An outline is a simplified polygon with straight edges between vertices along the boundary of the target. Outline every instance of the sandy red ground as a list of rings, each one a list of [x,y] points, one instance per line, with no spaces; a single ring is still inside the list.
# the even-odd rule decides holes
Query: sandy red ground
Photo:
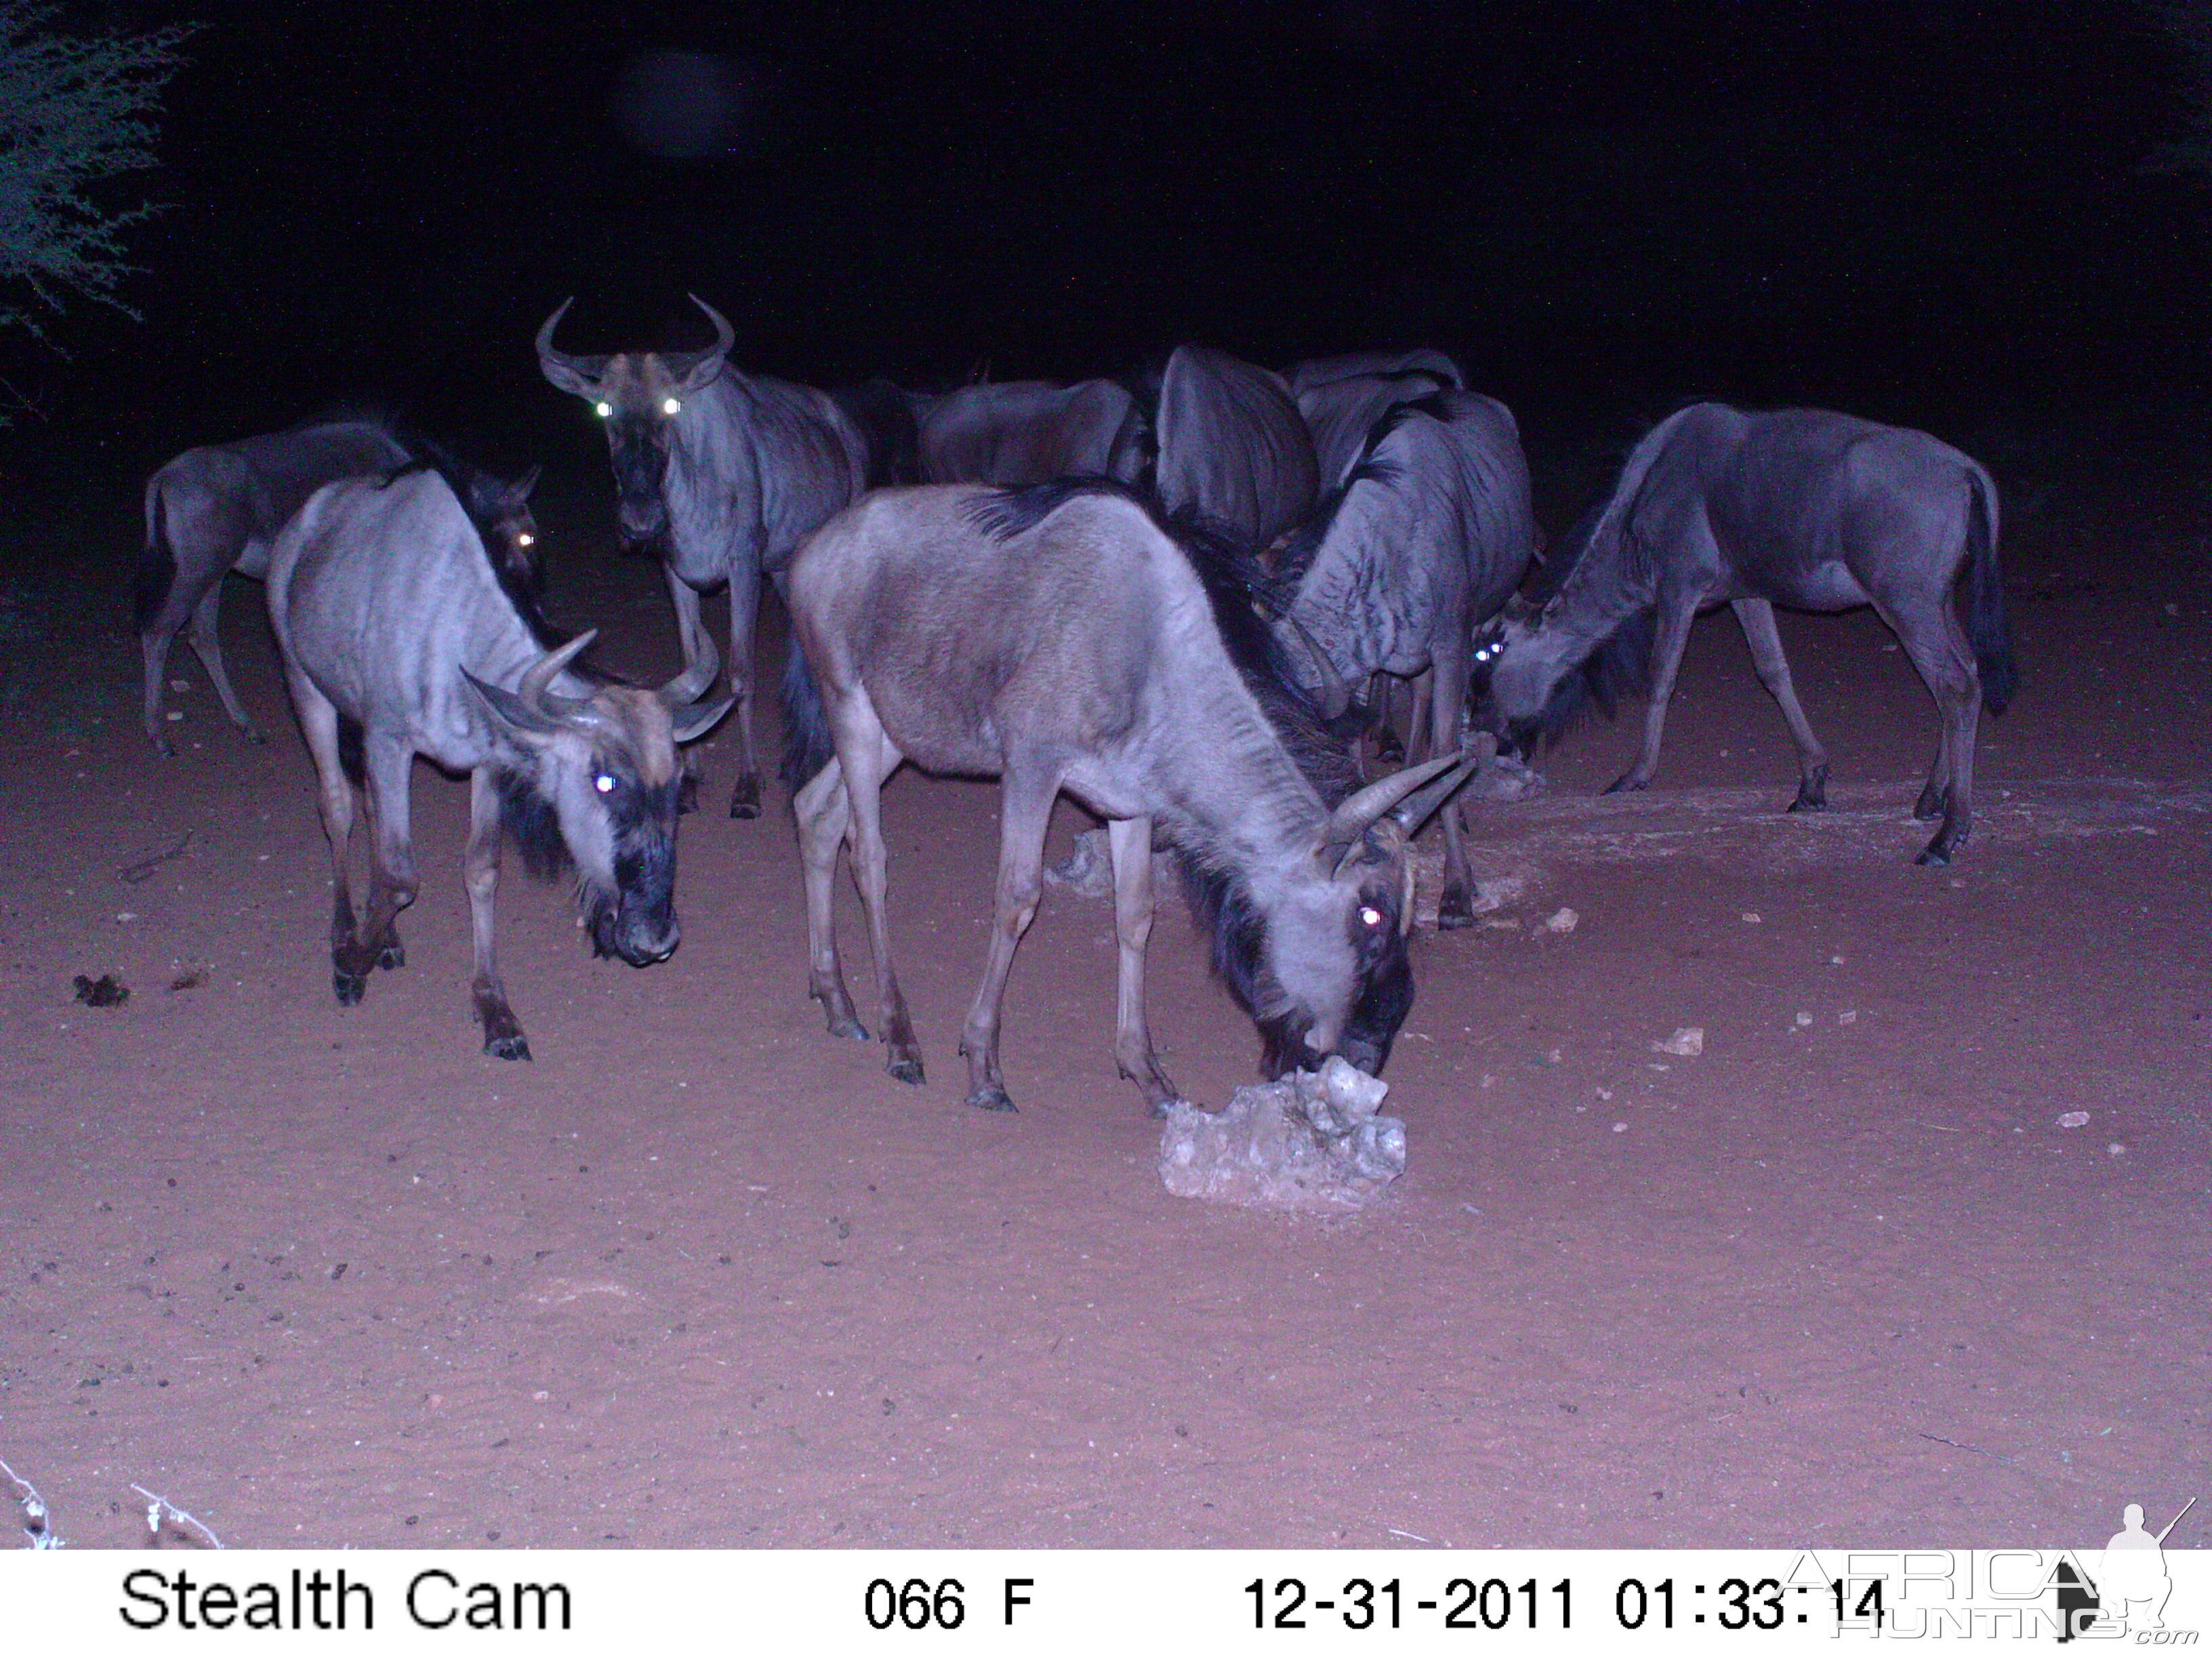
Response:
[[[919,1090],[884,1076],[879,1048],[832,1041],[807,1000],[795,848],[780,791],[759,823],[685,822],[678,955],[646,972],[588,957],[564,892],[510,878],[499,899],[501,954],[536,1062],[487,1060],[471,1021],[459,854],[466,791],[424,770],[415,795],[424,896],[404,926],[410,962],[348,1009],[330,995],[323,841],[253,587],[230,585],[231,662],[272,744],[243,747],[184,652],[179,758],[159,762],[141,738],[116,567],[128,507],[106,505],[39,556],[44,637],[17,643],[0,764],[0,1455],[40,1488],[72,1544],[126,1545],[142,1530],[134,1482],[167,1495],[234,1545],[1552,1546],[2094,1543],[2138,1500],[2158,1523],[2208,1482],[2208,696],[2209,588],[2177,552],[2099,533],[2008,555],[2026,691],[1982,746],[1983,828],[1957,869],[1915,869],[1909,806],[1936,735],[1931,706],[1872,618],[1784,619],[1802,694],[1835,758],[1835,816],[1785,819],[1795,763],[1725,613],[1696,635],[1657,790],[1628,801],[1589,797],[1628,757],[1630,729],[1592,725],[1546,761],[1547,798],[1476,814],[1482,867],[1530,883],[1498,926],[1416,943],[1419,1000],[1389,1073],[1411,1167],[1383,1206],[1334,1223],[1199,1206],[1162,1190],[1154,1125],[1114,1069],[1108,908],[1054,894],[1015,965],[1004,1061],[1020,1116],[966,1109],[956,1030],[981,963],[994,838],[991,789],[907,776],[889,789],[896,932],[932,1075]],[[1169,897],[1155,941],[1152,1010],[1171,1074],[1216,1104],[1250,1077],[1255,1046]],[[673,637],[653,570],[556,562],[563,618],[604,622],[613,666],[665,675]],[[133,994],[116,1009],[73,1001],[71,976],[116,972]],[[589,510],[547,510],[556,562]],[[1667,1057],[1652,1042],[1697,1024],[1703,1055]],[[732,768],[725,738],[706,757],[717,805]],[[140,885],[118,870],[191,839]],[[847,950],[865,980],[865,939],[847,892]],[[2202,1505],[2168,1545],[2206,1541]]]

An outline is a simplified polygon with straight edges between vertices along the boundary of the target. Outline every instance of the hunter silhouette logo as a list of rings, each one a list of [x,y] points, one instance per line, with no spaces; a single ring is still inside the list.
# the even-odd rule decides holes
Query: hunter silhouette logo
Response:
[[[2145,1528],[2142,1506],[2130,1503],[2123,1512],[2123,1528],[2109,1540],[2094,1581],[2086,1583],[2063,1563],[2054,1577],[2063,1627],[2058,1639],[2063,1643],[2091,1632],[2094,1626],[2107,1626],[2094,1633],[2099,1636],[2164,1631],[2163,1612],[2172,1587],[2162,1552],[2163,1541],[2197,1501],[2194,1497],[2154,1536]]]

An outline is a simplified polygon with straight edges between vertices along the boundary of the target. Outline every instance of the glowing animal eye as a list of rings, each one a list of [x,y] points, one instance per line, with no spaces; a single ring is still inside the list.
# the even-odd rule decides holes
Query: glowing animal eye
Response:
[[[603,773],[597,775],[594,780],[594,786],[598,792],[603,794],[611,793],[617,787],[617,780],[611,775]]]
[[[1377,909],[1370,906],[1361,906],[1359,912],[1359,918],[1365,926],[1372,927],[1381,925],[1384,919],[1382,913]]]
[[[679,413],[682,406],[679,399],[671,397],[665,400],[662,407],[665,414],[672,416]]]
[[[612,412],[612,405],[607,401],[599,401],[594,404],[596,413],[600,418],[605,419],[611,417]]]
[[[518,536],[518,544],[523,547],[528,547],[534,544],[535,537],[528,533],[522,533]]]

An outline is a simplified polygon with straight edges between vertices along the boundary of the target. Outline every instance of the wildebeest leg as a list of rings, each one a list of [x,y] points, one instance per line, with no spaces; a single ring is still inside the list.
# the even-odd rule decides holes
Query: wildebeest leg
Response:
[[[888,855],[880,823],[880,788],[902,758],[884,733],[864,690],[855,688],[833,708],[838,754],[852,818],[851,841],[856,876],[868,921],[887,1052],[887,1071],[900,1080],[918,1085],[925,1081],[922,1058],[892,961],[886,908]]]
[[[963,1028],[960,1052],[969,1063],[971,1086],[966,1103],[988,1110],[1010,1112],[1018,1109],[1005,1088],[998,1054],[1001,1004],[1017,945],[1033,921],[1041,895],[1043,846],[1059,783],[1058,775],[1018,769],[1007,771],[1002,781],[1000,819],[1001,837],[992,933],[983,975]]]
[[[172,757],[176,752],[162,731],[161,705],[164,699],[166,665],[176,630],[165,615],[156,620],[141,637],[144,673],[143,724],[148,738],[161,756]]]
[[[302,676],[292,675],[290,683],[299,721],[318,775],[319,806],[332,861],[333,912],[330,931],[334,994],[342,1005],[358,1004],[365,992],[367,967],[356,964],[356,924],[349,894],[349,847],[354,813],[353,792],[341,763],[336,708]]]
[[[1800,753],[1802,781],[1790,811],[1826,811],[1828,760],[1798,702],[1775,622],[1771,602],[1759,598],[1733,600],[1732,607],[1747,639],[1759,677],[1779,706]]]
[[[1605,793],[1645,789],[1656,769],[1668,705],[1698,608],[1696,596],[1690,594],[1663,594],[1657,606],[1657,622],[1652,649],[1653,672],[1642,748],[1635,765],[1605,790]]]
[[[753,728],[756,627],[761,583],[757,569],[754,573],[733,572],[729,583],[730,631],[730,679],[737,701],[735,714],[740,747],[740,772],[733,786],[729,811],[732,818],[753,819],[761,814],[760,787]]]
[[[672,568],[664,565],[664,576],[667,583],[677,622],[680,652],[687,670],[702,658],[708,640],[702,621],[702,600],[699,592],[678,575]],[[683,776],[679,783],[679,812],[687,813],[696,809],[698,779],[694,756],[687,752]]]
[[[191,644],[205,669],[230,720],[249,741],[258,744],[265,741],[253,726],[228,678],[222,654],[219,634],[219,611],[222,585],[220,577],[199,600],[192,613],[190,626]]]
[[[524,1033],[510,1006],[495,959],[494,940],[494,905],[501,863],[501,811],[497,788],[488,769],[480,768],[471,775],[471,830],[463,866],[470,905],[474,962],[472,993],[476,1013],[483,1029],[483,1052],[504,1060],[526,1060],[532,1058]]]
[[[835,935],[834,877],[851,816],[841,766],[834,759],[795,793],[793,808],[799,827],[804,866],[810,961],[810,996],[823,1006],[830,1034],[866,1042],[870,1035],[860,1021],[844,981]]]
[[[1942,822],[1916,863],[1946,865],[1970,837],[1972,827],[1972,780],[1980,701],[1979,683],[1972,656],[1948,594],[1937,593],[1893,605],[1876,595],[1876,611],[1893,630],[1935,699],[1943,725],[1935,765],[1915,811],[1917,817],[1928,818],[1940,806]]]
[[[1437,650],[1428,674],[1430,728],[1427,758],[1454,752],[1468,680],[1467,648],[1453,642]],[[1471,927],[1474,921],[1473,901],[1474,888],[1466,844],[1466,833],[1456,799],[1445,802],[1440,811],[1445,844],[1443,891],[1440,896],[1437,924],[1440,930]]]
[[[387,738],[369,738],[364,747],[368,804],[374,855],[363,926],[358,936],[359,972],[365,974],[370,965],[389,969],[404,965],[404,954],[394,925],[397,914],[414,903],[418,888],[410,846],[410,774],[413,756],[408,746]]]
[[[1118,951],[1116,1054],[1120,1074],[1140,1086],[1153,1116],[1164,1116],[1170,1106],[1183,1098],[1160,1066],[1149,1030],[1144,1000],[1146,953],[1154,915],[1151,883],[1152,866],[1151,818],[1109,821],[1109,836],[1115,880],[1115,914]]]

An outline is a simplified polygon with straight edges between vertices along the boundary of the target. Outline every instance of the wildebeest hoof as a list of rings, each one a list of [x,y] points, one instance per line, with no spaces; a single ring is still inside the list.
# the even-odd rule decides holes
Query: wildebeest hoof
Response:
[[[990,1112],[1014,1114],[1019,1110],[1002,1085],[994,1083],[985,1083],[972,1090],[966,1097],[966,1103],[971,1107]]]
[[[530,1061],[532,1058],[524,1035],[520,1030],[499,1036],[486,1035],[483,1051],[488,1054],[504,1060],[515,1061]]]
[[[405,954],[403,944],[394,939],[384,948],[377,958],[376,965],[380,969],[390,970],[403,968],[405,963]]]
[[[736,819],[753,819],[762,816],[757,775],[749,774],[738,779],[732,795],[729,811],[730,817]]]
[[[252,726],[240,728],[242,739],[251,746],[266,746],[268,738]]]
[[[333,969],[332,980],[334,991],[337,1002],[343,1006],[354,1006],[361,1002],[367,988],[366,975]]]
[[[1953,862],[1949,853],[1932,845],[1916,856],[1916,866],[1929,866],[1948,867]]]
[[[894,1054],[888,1060],[886,1069],[890,1076],[907,1084],[919,1085],[925,1082],[924,1066],[919,1055]]]
[[[680,775],[678,795],[678,811],[679,816],[688,815],[698,811],[699,781],[696,775],[687,770]]]
[[[1800,791],[1787,810],[1792,813],[1825,811],[1830,809],[1824,793],[1813,793],[1802,787]]]
[[[1619,778],[1601,793],[1607,795],[1614,793],[1641,792],[1648,787],[1646,781],[1638,778],[1632,773]]]
[[[1475,918],[1470,897],[1464,887],[1455,884],[1446,887],[1440,901],[1437,919],[1438,930],[1454,930],[1469,927],[1474,925]]]
[[[173,745],[162,738],[157,737],[151,740],[155,752],[160,757],[173,759],[177,752]]]

